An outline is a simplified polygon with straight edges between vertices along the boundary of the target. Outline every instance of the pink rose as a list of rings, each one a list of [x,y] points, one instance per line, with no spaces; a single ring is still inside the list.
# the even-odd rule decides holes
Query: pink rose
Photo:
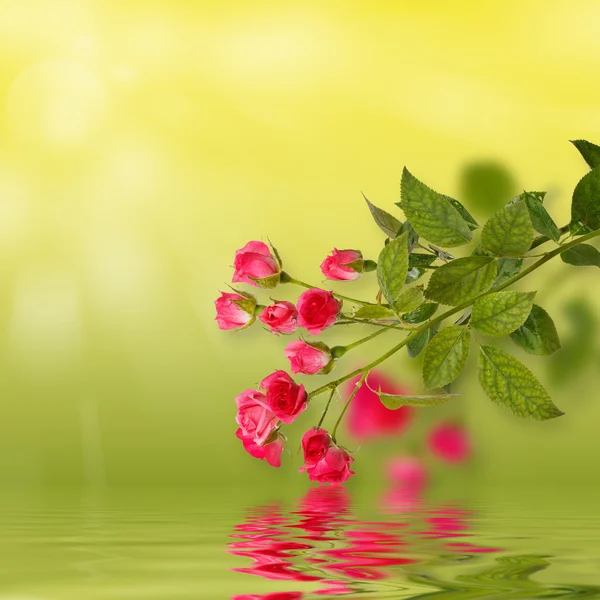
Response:
[[[322,272],[325,277],[331,280],[340,280],[338,281],[353,280],[359,278],[364,268],[364,262],[361,252],[354,250],[344,250],[340,251],[334,248],[332,252],[322,263],[320,267]]]
[[[293,333],[297,327],[297,317],[298,313],[293,303],[282,301],[277,302],[273,305],[265,307],[259,317],[262,322],[269,327],[272,333]]]
[[[241,329],[251,324],[254,320],[254,313],[256,305],[256,299],[249,294],[242,296],[242,294],[221,292],[221,297],[215,301],[216,313],[216,318],[219,328],[223,330]]]
[[[260,594],[245,594],[233,596],[231,600],[301,600],[304,594],[301,592],[274,592],[276,593]]]
[[[443,423],[435,427],[430,433],[428,439],[428,444],[431,451],[439,458],[450,463],[461,463],[468,459],[471,453],[471,445],[470,438],[467,431],[463,427],[449,423]]]
[[[408,492],[415,494],[421,493],[426,486],[428,478],[427,470],[424,464],[417,458],[406,457],[393,459],[388,465],[387,471],[389,479],[397,486]]]
[[[304,386],[296,384],[294,381],[285,371],[279,370],[264,379],[259,386],[266,391],[266,405],[283,423],[292,423],[301,412],[307,408],[307,395]]]
[[[354,397],[348,410],[348,429],[351,435],[359,440],[365,440],[386,435],[396,435],[406,429],[412,420],[414,409],[408,406],[395,410],[390,410],[382,404],[377,394],[371,390],[376,390],[392,394],[399,394],[408,393],[407,389],[399,385],[378,371],[374,370],[367,375],[366,384],[359,388]],[[355,388],[360,377],[356,377],[348,382],[345,392],[348,397]]]
[[[317,335],[327,328],[334,324],[341,309],[342,303],[334,297],[333,292],[315,288],[311,288],[301,294],[297,302],[298,316],[298,324],[302,327],[306,328],[310,334]]]
[[[275,287],[279,281],[279,277],[281,270],[279,263],[273,256],[269,248],[265,243],[258,241],[250,241],[241,249],[236,251],[234,262],[234,269],[233,282],[243,282],[254,286],[269,287]]]
[[[350,469],[350,465],[354,460],[345,450],[333,445],[328,449],[323,458],[313,465],[306,465],[300,470],[306,470],[311,481],[317,481],[323,483],[342,483],[348,480],[350,476],[354,474]]]
[[[273,467],[281,467],[281,456],[283,449],[283,443],[282,439],[278,437],[274,441],[264,445],[259,445],[254,442],[252,437],[244,436],[242,429],[238,428],[236,432],[236,437],[241,440],[246,451],[252,456],[259,459],[267,461]]]
[[[260,445],[264,444],[267,439],[278,425],[278,417],[266,407],[266,396],[261,392],[249,389],[238,395],[235,400],[238,410],[236,417],[236,422],[240,427],[244,436],[252,439],[254,443]]]
[[[313,344],[308,343],[302,340],[299,340],[289,343],[285,350],[285,354],[290,362],[291,368],[291,372],[295,374],[300,373],[309,375],[321,372],[330,372],[329,365],[333,366],[331,353],[328,347],[324,344],[319,343]]]
[[[302,438],[302,447],[304,455],[305,468],[314,467],[326,454],[332,443],[329,433],[323,429],[314,427],[305,432]]]

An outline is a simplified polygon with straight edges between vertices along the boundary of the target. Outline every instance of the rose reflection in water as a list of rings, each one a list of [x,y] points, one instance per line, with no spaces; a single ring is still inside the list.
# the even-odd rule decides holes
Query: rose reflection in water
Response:
[[[235,527],[228,550],[232,554],[252,559],[251,566],[232,570],[265,578],[295,582],[314,582],[316,590],[310,595],[343,595],[363,590],[362,585],[394,577],[409,578],[411,566],[426,560],[423,543],[428,539],[427,554],[498,552],[498,549],[478,547],[463,540],[469,535],[471,513],[455,506],[434,508],[427,505],[415,491],[400,487],[390,489],[381,499],[380,504],[386,520],[360,520],[353,515],[351,497],[347,490],[340,486],[318,486],[310,489],[300,500],[297,509],[287,512],[279,505],[263,506],[251,510],[243,523]],[[233,600],[294,600],[305,597],[302,591],[272,593],[261,595],[246,594],[233,596]]]

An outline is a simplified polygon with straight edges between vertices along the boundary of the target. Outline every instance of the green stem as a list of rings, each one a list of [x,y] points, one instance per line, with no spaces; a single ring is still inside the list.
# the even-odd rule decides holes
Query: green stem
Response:
[[[344,317],[344,319],[333,324],[335,325],[343,325],[356,324],[371,325],[383,328],[391,329],[404,330],[409,330],[412,328],[404,327],[397,325],[389,324],[377,322],[366,320],[354,319],[350,317]]]
[[[282,272],[281,277],[281,283],[291,283],[309,289],[322,289],[292,277],[286,272]],[[372,303],[348,297],[333,291],[333,295],[344,300],[357,304],[362,305],[371,305]]]
[[[381,329],[355,342],[348,345],[344,346],[346,352],[384,333],[386,333],[389,328],[384,328],[386,329]]]
[[[534,239],[531,245],[530,250],[534,249],[550,240],[551,239],[546,236],[541,235]],[[558,229],[561,235],[568,232],[570,227],[568,224]]]
[[[369,364],[319,388],[310,393],[311,398],[321,393],[326,389],[333,385],[336,387],[342,383],[362,373],[368,372],[383,362],[405,346],[418,335],[432,326],[471,306],[477,299],[492,293],[500,291],[510,286],[537,269],[556,256],[569,249],[594,238],[600,235],[600,230],[597,230],[556,248],[516,275],[504,283],[485,292],[474,298],[464,302],[428,321],[418,327],[409,335],[383,355]]]
[[[324,410],[321,416],[316,429],[320,429],[323,422],[326,416],[333,397],[335,393],[336,389],[336,387],[332,387],[330,395]]]
[[[331,433],[331,437],[334,443],[336,443],[336,434],[338,427],[342,420],[344,415],[357,392],[360,388],[364,382],[368,374],[368,371],[365,371],[353,390],[337,420]]]

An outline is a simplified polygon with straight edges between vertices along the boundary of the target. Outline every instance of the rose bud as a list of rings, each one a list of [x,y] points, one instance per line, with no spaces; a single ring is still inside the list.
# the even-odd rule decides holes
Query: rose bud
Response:
[[[285,349],[285,354],[290,362],[291,371],[294,375],[299,373],[309,375],[319,373],[326,374],[330,372],[334,365],[333,357],[328,346],[320,342],[312,343],[308,343],[302,340],[298,340],[290,343]]]
[[[281,266],[278,260],[272,254],[269,248],[265,243],[258,241],[250,241],[241,249],[236,251],[234,262],[234,269],[233,282],[243,282],[255,286],[269,288],[273,288],[279,283],[281,271]]]
[[[310,334],[317,335],[327,328],[334,324],[341,309],[342,303],[334,297],[333,292],[315,288],[311,288],[301,294],[297,302],[298,318],[298,324],[302,327],[306,328]]]
[[[251,294],[231,293],[221,292],[221,297],[215,301],[216,313],[215,321],[216,319],[220,330],[226,330],[241,329],[253,324],[256,306],[256,299]]]
[[[302,447],[304,455],[305,469],[316,465],[326,454],[332,443],[329,433],[323,429],[314,427],[305,432],[302,438]]]
[[[359,278],[364,269],[364,262],[361,252],[354,250],[338,250],[334,248],[331,254],[322,263],[320,267],[323,274],[327,279],[341,281],[354,280]]]
[[[283,423],[292,423],[301,412],[307,408],[307,395],[304,386],[296,384],[294,381],[285,371],[279,370],[264,379],[259,386],[266,391],[266,405]]]
[[[293,303],[282,301],[277,302],[273,305],[265,307],[258,318],[269,327],[272,333],[293,333],[297,327],[297,317],[298,313]]]
[[[433,454],[445,461],[451,463],[460,463],[466,461],[469,457],[471,453],[471,445],[470,438],[467,431],[463,427],[449,423],[443,423],[435,427],[430,433],[428,439],[428,445]]]
[[[314,465],[306,465],[300,470],[306,470],[311,481],[317,481],[323,483],[342,483],[348,480],[350,476],[354,474],[350,469],[350,465],[354,460],[345,450],[333,445],[325,452],[325,456]]]
[[[280,467],[281,463],[281,456],[283,449],[283,441],[279,436],[273,441],[265,444],[261,446],[255,443],[251,437],[244,436],[241,427],[236,432],[236,437],[242,441],[245,450],[252,456],[259,459],[268,461],[266,462],[274,467]]]
[[[255,444],[262,445],[276,428],[278,424],[279,420],[266,406],[266,396],[261,392],[249,389],[238,395],[235,400],[238,410],[236,417],[236,422],[240,427],[243,435],[253,440]]]

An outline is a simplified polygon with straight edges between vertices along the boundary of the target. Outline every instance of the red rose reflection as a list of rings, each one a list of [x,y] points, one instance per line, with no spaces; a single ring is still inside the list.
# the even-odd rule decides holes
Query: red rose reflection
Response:
[[[410,392],[406,388],[398,384],[377,370],[373,370],[367,376],[366,383],[356,393],[348,410],[347,423],[350,434],[357,439],[363,441],[370,438],[397,434],[405,430],[411,422],[413,415],[413,408],[406,406],[396,410],[387,409],[381,402],[378,396],[372,389],[392,394],[400,394]],[[346,385],[345,394],[347,399],[359,381],[359,377],[350,380]]]

